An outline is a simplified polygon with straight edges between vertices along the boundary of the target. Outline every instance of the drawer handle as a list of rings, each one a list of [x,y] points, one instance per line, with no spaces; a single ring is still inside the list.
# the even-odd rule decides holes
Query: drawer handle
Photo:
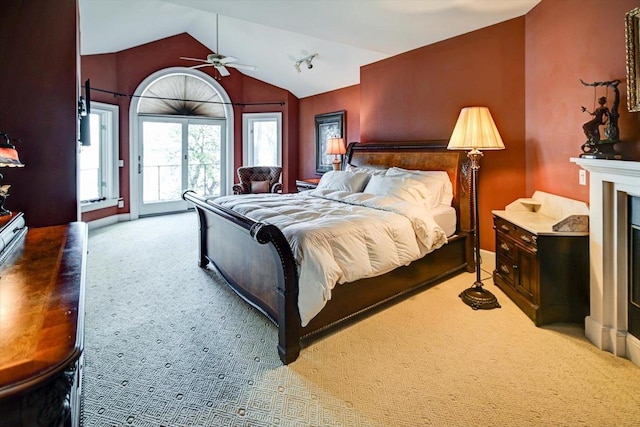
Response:
[[[503,229],[501,230],[508,231],[511,229],[506,225],[502,224],[500,227]]]
[[[532,241],[531,239],[524,235],[521,235],[520,237],[522,241],[526,242],[527,243],[531,243]]]
[[[506,273],[510,273],[510,271],[508,267],[504,265],[500,265],[500,269],[504,272]]]
[[[500,248],[507,252],[509,252],[510,251],[510,247],[505,243],[501,243]]]

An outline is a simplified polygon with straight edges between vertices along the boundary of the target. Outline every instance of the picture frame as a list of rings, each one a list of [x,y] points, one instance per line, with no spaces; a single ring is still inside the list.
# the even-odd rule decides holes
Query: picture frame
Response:
[[[628,112],[636,112],[640,111],[640,82],[638,81],[640,74],[640,8],[635,8],[626,14],[625,19],[626,55],[627,92]]]
[[[317,115],[315,116],[316,156],[316,174],[321,175],[328,171],[333,169],[333,156],[325,154],[328,141],[329,138],[338,137],[345,138],[346,134],[345,129],[345,119],[346,111],[343,110],[335,112]]]

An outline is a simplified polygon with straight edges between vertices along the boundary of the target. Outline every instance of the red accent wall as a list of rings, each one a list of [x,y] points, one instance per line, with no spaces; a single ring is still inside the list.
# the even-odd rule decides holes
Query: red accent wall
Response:
[[[186,65],[180,56],[197,57],[205,57],[211,51],[188,34],[184,33],[112,54],[81,56],[82,80],[90,79],[92,87],[131,95],[144,79],[155,72],[166,68]],[[297,142],[298,100],[287,91],[244,75],[236,70],[230,69],[231,75],[218,80],[234,103],[280,102],[285,105],[234,106],[234,119],[235,147],[234,156],[236,168],[242,165],[242,114],[246,112],[283,112],[283,175],[284,191],[294,188],[297,175]],[[130,100],[126,97],[117,97],[92,91],[92,99],[100,102],[117,103],[120,108],[120,158],[125,160],[125,167],[120,169],[120,190],[126,206],[120,209],[114,208],[83,214],[83,219],[90,220],[104,217],[118,213],[130,213],[129,174],[129,114]],[[212,68],[207,67],[200,70],[213,76]],[[297,132],[291,133],[292,128]]]
[[[600,0],[568,0],[558,1],[544,0],[526,15],[526,116],[527,120],[526,139],[526,181],[527,196],[538,190],[588,202],[590,187],[578,185],[578,166],[570,162],[568,158],[580,156],[581,146],[586,140],[581,125],[593,117],[580,111],[582,105],[592,112],[594,104],[594,89],[580,84],[580,78],[586,82],[623,80],[618,87],[620,91],[619,124],[621,143],[616,145],[627,160],[640,160],[640,114],[628,112],[626,100],[627,95],[624,22],[626,13],[640,5],[637,0],[604,1]],[[596,97],[607,96],[605,88],[598,88]],[[610,89],[607,95],[609,108],[613,101],[613,93]]]
[[[360,140],[360,85],[356,85],[301,99],[300,104],[299,144],[300,148],[298,158],[298,178],[315,178],[315,115],[330,113],[345,110],[346,143]]]
[[[592,111],[594,90],[581,85],[580,79],[589,82],[620,79],[619,123],[621,143],[615,146],[627,160],[640,160],[640,113],[628,113],[627,104],[624,16],[627,12],[639,6],[637,0],[604,1],[600,0],[544,0],[525,16],[405,53],[361,68],[360,99],[361,141],[448,139],[461,107],[469,105],[489,106],[506,146],[504,151],[485,153],[480,170],[479,203],[481,222],[481,247],[495,251],[490,210],[503,208],[506,204],[520,197],[528,197],[538,190],[588,202],[588,186],[578,186],[578,167],[568,160],[581,154],[580,148],[586,139],[581,127],[590,117],[579,110],[583,104]],[[313,164],[313,114],[301,109],[300,128],[301,145],[300,172],[308,172]],[[335,99],[334,92],[314,96],[310,105],[320,105]],[[345,99],[331,104],[333,110],[343,109],[348,104]],[[613,100],[613,93],[600,88],[596,96],[608,95],[610,107]],[[306,97],[300,101],[301,106],[310,104]],[[349,113],[354,113],[355,106],[351,105]]]
[[[0,15],[0,131],[23,141],[15,145],[26,168],[2,168],[3,182],[12,186],[6,204],[7,208],[14,211],[23,211],[28,225],[34,227],[68,223],[78,219],[77,192],[77,105],[79,89],[77,66],[77,0],[61,0],[53,2],[26,0],[3,0]]]
[[[361,68],[361,107],[360,116],[361,138],[363,142],[373,141],[448,140],[462,107],[479,105],[488,107],[506,146],[506,150],[485,152],[479,173],[479,198],[481,247],[490,250],[494,248],[491,210],[500,209],[525,193],[525,81],[524,62],[525,18],[521,17],[402,54]]]

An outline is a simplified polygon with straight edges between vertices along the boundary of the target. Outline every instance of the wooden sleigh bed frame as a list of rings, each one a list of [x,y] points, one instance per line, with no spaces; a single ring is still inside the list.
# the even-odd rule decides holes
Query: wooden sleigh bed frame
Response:
[[[332,296],[320,313],[313,318],[307,326],[302,328],[298,308],[298,278],[296,265],[290,246],[281,231],[274,225],[258,222],[212,202],[189,190],[184,192],[183,198],[194,205],[199,221],[199,266],[204,268],[211,262],[227,281],[230,287],[245,300],[264,314],[278,327],[278,353],[283,363],[287,364],[296,360],[301,350],[301,343],[365,312],[463,271],[474,272],[471,214],[472,210],[470,170],[466,152],[446,150],[447,141],[349,143],[344,162],[355,166],[397,167],[420,170],[447,170],[453,184],[453,204],[457,214],[457,231],[444,246],[407,266],[400,267],[383,275],[338,285],[332,291]]]

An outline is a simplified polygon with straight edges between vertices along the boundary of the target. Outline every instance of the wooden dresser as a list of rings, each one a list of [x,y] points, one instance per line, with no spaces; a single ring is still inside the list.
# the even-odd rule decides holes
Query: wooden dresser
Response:
[[[80,422],[80,404],[82,357],[84,329],[84,289],[87,235],[86,224],[78,222],[66,225],[27,229],[23,216],[18,213],[0,218],[2,249],[0,271],[0,410],[2,426],[24,426],[57,425],[78,426]]]
[[[496,243],[496,268],[493,275],[494,283],[517,304],[537,326],[558,322],[584,323],[585,318],[589,313],[589,244],[588,231],[584,231],[584,221],[588,208],[573,203],[582,203],[536,191],[533,198],[514,202],[503,211],[493,211]],[[564,225],[573,221],[562,221],[563,217],[573,219],[574,224]],[[571,215],[572,211],[581,215]],[[555,232],[554,228],[562,229]]]

